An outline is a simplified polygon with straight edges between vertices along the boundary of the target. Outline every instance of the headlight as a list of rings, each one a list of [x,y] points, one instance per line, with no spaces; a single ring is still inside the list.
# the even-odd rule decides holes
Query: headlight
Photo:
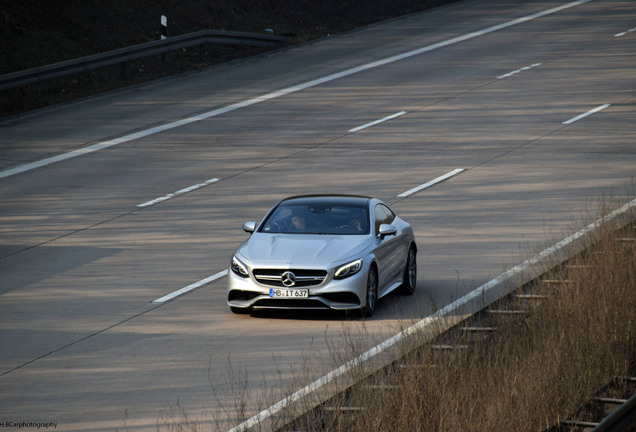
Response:
[[[334,279],[343,279],[353,275],[359,272],[362,267],[363,260],[359,259],[352,262],[342,266],[337,269],[334,275]]]
[[[240,260],[235,257],[237,256],[233,256],[231,263],[231,270],[237,275],[246,278],[249,276],[249,273],[246,266]]]

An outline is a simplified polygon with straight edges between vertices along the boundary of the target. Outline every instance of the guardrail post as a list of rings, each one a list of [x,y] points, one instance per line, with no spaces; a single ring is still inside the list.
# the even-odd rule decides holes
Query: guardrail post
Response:
[[[160,39],[163,40],[167,39],[167,17],[163,15],[161,15],[161,35]],[[165,66],[167,59],[167,51],[166,51],[162,53],[162,62]]]
[[[199,47],[199,62],[203,62],[205,55],[205,44],[200,44]]]
[[[162,40],[167,38],[167,18],[165,15],[161,15],[161,29],[160,31],[161,35],[160,39]]]
[[[124,80],[126,79],[126,76],[127,62],[125,61],[121,63],[121,79]]]

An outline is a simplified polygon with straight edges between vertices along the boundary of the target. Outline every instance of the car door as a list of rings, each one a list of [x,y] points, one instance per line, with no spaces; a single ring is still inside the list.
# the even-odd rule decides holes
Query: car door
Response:
[[[400,276],[401,267],[406,259],[406,252],[398,235],[389,235],[381,238],[379,234],[380,225],[385,224],[392,224],[397,216],[384,204],[379,203],[374,206],[374,230],[376,245],[376,258],[378,265],[379,291],[380,297]]]

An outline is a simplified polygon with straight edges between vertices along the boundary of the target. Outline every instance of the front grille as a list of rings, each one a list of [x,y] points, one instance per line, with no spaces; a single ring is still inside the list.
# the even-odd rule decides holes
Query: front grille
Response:
[[[290,287],[299,288],[315,286],[319,285],[323,282],[327,275],[326,270],[284,269],[256,269],[252,271],[254,276],[259,283],[270,286],[279,287]],[[283,284],[283,275],[288,272],[292,272],[295,279],[294,285],[287,285]]]

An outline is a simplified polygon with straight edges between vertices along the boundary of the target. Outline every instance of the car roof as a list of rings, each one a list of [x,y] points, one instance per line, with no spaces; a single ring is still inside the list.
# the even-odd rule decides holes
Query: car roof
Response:
[[[332,205],[355,206],[355,207],[366,206],[367,204],[372,198],[367,196],[357,195],[335,194],[317,194],[313,195],[304,195],[289,197],[282,200],[280,204],[289,205],[306,205],[310,204],[315,205]]]

